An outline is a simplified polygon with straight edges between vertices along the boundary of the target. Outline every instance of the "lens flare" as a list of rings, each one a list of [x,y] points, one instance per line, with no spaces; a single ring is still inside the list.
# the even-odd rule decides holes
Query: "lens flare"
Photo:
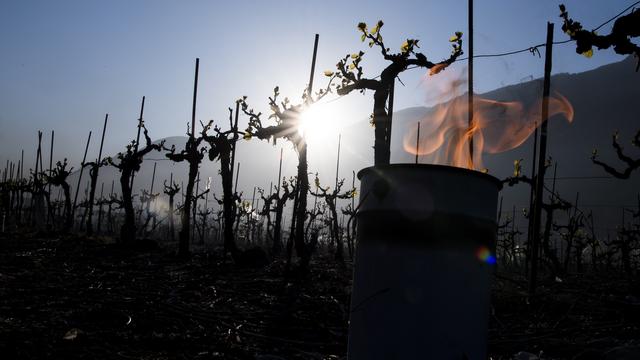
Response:
[[[485,246],[481,246],[483,247],[478,248],[476,252],[476,257],[481,261],[492,265],[496,263],[496,259],[494,255],[492,255],[490,250]]]

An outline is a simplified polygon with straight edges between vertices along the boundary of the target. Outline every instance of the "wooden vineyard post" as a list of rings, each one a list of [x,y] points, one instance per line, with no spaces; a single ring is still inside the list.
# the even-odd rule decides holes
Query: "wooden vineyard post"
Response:
[[[543,200],[546,153],[548,125],[547,121],[549,110],[550,76],[551,76],[553,35],[553,31],[554,27],[553,23],[547,23],[547,36],[545,56],[545,72],[543,88],[543,95],[541,119],[540,144],[540,153],[538,157],[538,174],[535,179],[535,203],[533,217],[531,260],[531,266],[529,282],[529,297],[534,298],[537,284],[538,258],[538,251],[540,239],[540,229],[542,204]]]
[[[100,197],[98,211],[98,215],[97,226],[96,230],[98,234],[101,232],[101,226],[103,214],[103,210],[104,192],[104,182],[102,182],[101,185]]]
[[[155,178],[156,172],[157,162],[154,162],[153,172],[152,173],[152,178],[149,193],[149,197],[147,200],[146,207],[145,212],[146,210],[146,218],[143,229],[143,234],[146,234],[147,231],[147,227],[151,217],[151,202],[154,201],[155,197],[153,193]]]
[[[92,132],[90,130],[84,152],[83,159],[81,163],[79,175],[76,188],[72,210],[72,217],[74,220],[75,210],[77,206],[78,195],[82,178],[84,166],[86,159],[88,149],[90,142]]]
[[[279,165],[278,176],[276,183],[277,185],[277,189],[276,193],[279,198],[280,192],[280,188],[282,180],[281,178],[282,168],[283,152],[283,148],[281,148],[280,151]]]
[[[420,122],[418,122],[417,125],[416,145],[416,152],[415,159],[415,163],[418,164],[419,151],[420,129]]]
[[[197,100],[197,96],[199,72],[199,58],[196,58],[195,67],[192,107],[191,128],[190,135],[183,152],[183,160],[187,159],[189,166],[189,170],[186,190],[184,195],[183,206],[181,214],[181,229],[179,233],[179,237],[178,252],[179,256],[184,257],[188,256],[190,252],[190,246],[191,234],[190,230],[191,224],[192,201],[195,179],[198,174],[198,170],[201,158],[197,156],[197,148],[198,141],[195,134],[195,123]]]
[[[47,203],[48,203],[47,210],[47,226],[51,225],[50,224],[51,218],[53,214],[52,215],[51,200],[51,183],[49,183],[48,186],[47,195],[46,195],[48,200]],[[50,155],[49,168],[49,175],[53,174],[52,173],[53,158],[54,140],[54,130],[52,130],[51,133]]]
[[[31,217],[32,217],[30,222],[38,228],[42,225],[43,211],[44,211],[43,192],[44,188],[42,183],[42,179],[39,177],[39,173],[43,172],[42,159],[42,150],[41,146],[43,133],[38,130],[38,141],[35,170],[34,173],[33,189],[31,201],[32,206]]]
[[[239,110],[240,102],[237,100],[236,105],[234,123],[229,125],[232,125],[233,136],[231,154],[230,165],[230,173],[232,177],[232,181],[233,183],[233,178],[235,162],[236,148],[238,137],[237,129],[238,129]],[[237,189],[237,175],[235,181],[236,185],[235,193]],[[238,172],[239,170],[239,163],[238,165]]]
[[[143,96],[141,106],[140,115],[138,121],[138,126],[136,140],[134,151],[134,153],[138,151],[140,139],[141,129],[144,123],[143,118],[145,102],[145,96]],[[133,190],[133,184],[135,176],[135,171],[132,171],[131,176],[130,184],[130,188]]]
[[[469,40],[468,49],[468,121],[468,127],[470,130],[474,128],[473,117],[474,108],[473,89],[473,59],[474,55],[473,30],[473,0],[468,0],[468,22],[469,32],[468,36]],[[469,161],[470,169],[474,169],[473,159],[474,153],[473,148],[474,144],[473,137],[473,132],[469,132]]]
[[[294,207],[295,221],[292,221],[292,225],[295,226],[295,233],[294,237],[296,253],[301,260],[301,268],[303,272],[307,269],[311,256],[310,249],[307,249],[305,242],[305,228],[304,224],[306,219],[307,201],[307,197],[309,188],[308,173],[307,150],[307,145],[304,133],[298,147],[299,165],[298,163],[297,180],[298,184],[297,189],[297,200]],[[311,68],[306,100],[308,105],[312,104],[313,84],[317,54],[319,39],[319,34],[315,34],[314,45]]]
[[[93,236],[93,226],[92,222],[93,214],[93,209],[98,176],[101,165],[104,140],[107,126],[108,118],[108,112],[105,116],[98,157],[95,163],[91,163],[87,164],[90,168],[89,173],[91,182],[89,192],[89,197],[87,205],[87,211],[86,231],[88,236]]]
[[[197,207],[199,190],[200,176],[200,172],[198,171],[195,183],[196,188],[195,189],[195,194],[193,198],[193,202],[191,211],[192,211],[193,230],[191,234],[191,239],[192,243],[195,239],[197,230]]]
[[[339,168],[340,158],[341,138],[341,134],[339,134],[338,141],[337,153],[336,168],[335,185],[334,189],[337,189],[338,185],[339,177]]]

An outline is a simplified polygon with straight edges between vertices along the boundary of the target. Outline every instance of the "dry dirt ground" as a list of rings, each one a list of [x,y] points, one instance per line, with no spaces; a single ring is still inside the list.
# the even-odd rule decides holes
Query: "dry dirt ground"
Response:
[[[262,359],[346,359],[346,350],[351,270],[350,263],[339,267],[331,260],[321,258],[312,263],[312,273],[303,277],[283,277],[284,265],[280,260],[262,269],[240,269],[214,255],[195,255],[189,260],[178,259],[166,251],[124,249],[97,239],[31,234],[0,234],[0,354],[3,359]],[[608,277],[574,276],[558,282],[554,279],[544,282],[536,302],[528,303],[523,281],[513,276],[499,275],[494,282],[489,351],[493,359],[640,359],[640,288],[637,282]]]

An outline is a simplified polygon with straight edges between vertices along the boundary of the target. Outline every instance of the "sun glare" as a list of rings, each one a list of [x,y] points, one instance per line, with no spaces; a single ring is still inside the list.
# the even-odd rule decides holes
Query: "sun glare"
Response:
[[[318,143],[328,140],[329,137],[333,136],[336,131],[333,125],[335,122],[333,118],[334,114],[330,111],[326,105],[320,104],[313,104],[300,115],[300,121],[299,132],[305,136],[307,142]]]

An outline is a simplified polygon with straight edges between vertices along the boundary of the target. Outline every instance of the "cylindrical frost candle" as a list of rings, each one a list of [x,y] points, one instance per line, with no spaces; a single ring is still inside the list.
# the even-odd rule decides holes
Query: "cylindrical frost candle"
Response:
[[[357,244],[349,332],[349,359],[486,359],[486,353],[490,299],[490,273],[495,260],[496,216],[497,196],[501,183],[493,177],[479,172],[458,168],[434,165],[397,164],[393,165],[365,168],[358,175],[361,180],[360,205],[358,216]]]

